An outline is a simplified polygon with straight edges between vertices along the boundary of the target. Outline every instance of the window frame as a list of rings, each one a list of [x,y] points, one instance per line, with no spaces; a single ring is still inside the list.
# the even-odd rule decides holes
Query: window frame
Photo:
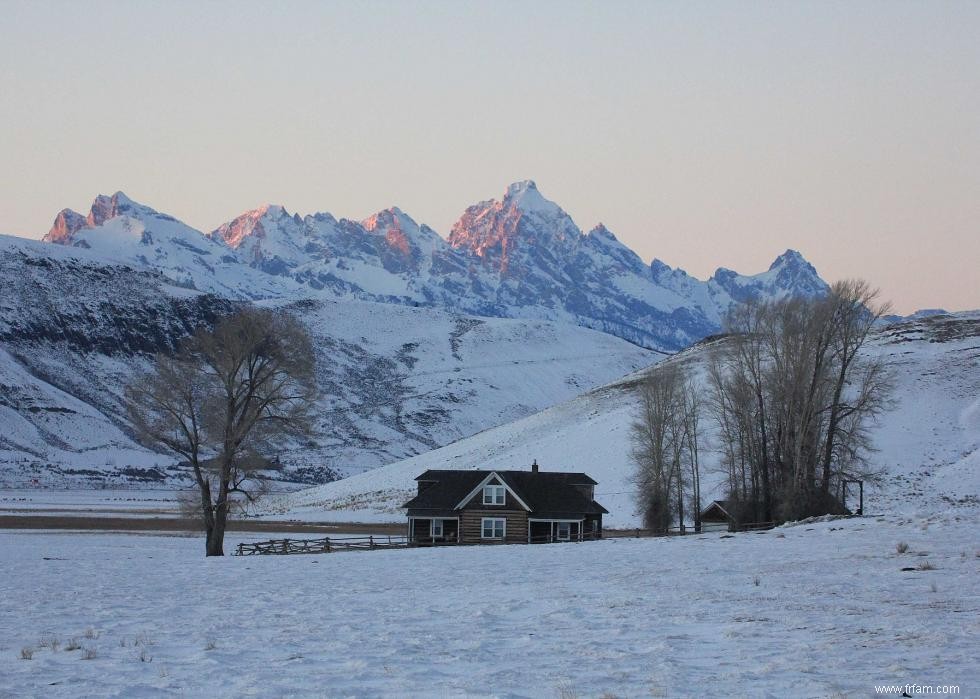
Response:
[[[506,487],[501,484],[488,484],[483,487],[482,505],[501,506],[506,505]]]
[[[443,537],[444,535],[444,520],[439,518],[430,519],[430,538]],[[438,533],[436,530],[436,525],[438,522]]]
[[[555,536],[557,541],[571,541],[571,526],[572,522],[568,521],[559,521],[557,523]],[[566,527],[566,535],[562,537],[562,527]]]
[[[481,520],[481,540],[506,540],[506,528],[507,522],[506,518],[500,517],[483,517]],[[491,536],[486,536],[488,523],[490,523],[490,528]],[[496,536],[497,528],[497,523],[500,523],[500,536]]]

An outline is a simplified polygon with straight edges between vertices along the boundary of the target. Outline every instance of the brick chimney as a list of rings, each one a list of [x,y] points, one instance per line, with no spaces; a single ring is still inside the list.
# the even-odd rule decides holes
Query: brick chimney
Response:
[[[535,458],[531,466],[531,472],[534,473],[538,473],[539,471],[539,467]]]

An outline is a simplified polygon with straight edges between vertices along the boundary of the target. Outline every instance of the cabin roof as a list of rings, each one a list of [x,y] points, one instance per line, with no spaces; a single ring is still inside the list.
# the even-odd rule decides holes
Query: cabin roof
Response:
[[[733,514],[731,513],[732,507],[729,500],[715,500],[702,510],[701,515],[702,517],[709,516],[716,510],[729,519],[735,519]]]
[[[587,485],[596,485],[596,481],[584,473],[489,470],[428,470],[415,479],[421,482],[432,482],[428,487],[424,487],[420,493],[404,504],[405,508],[431,510],[452,510],[483,481],[491,474],[496,473],[530,509],[534,515],[547,514],[600,514],[608,512],[602,506],[582,493],[576,486]]]

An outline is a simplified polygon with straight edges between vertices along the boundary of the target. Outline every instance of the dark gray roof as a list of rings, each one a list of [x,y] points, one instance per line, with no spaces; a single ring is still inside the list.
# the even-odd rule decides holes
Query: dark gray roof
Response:
[[[537,471],[443,470],[428,470],[415,479],[421,482],[432,481],[431,485],[422,488],[421,492],[402,506],[411,509],[438,510],[452,510],[491,473],[497,473],[504,481],[531,509],[533,516],[544,515],[599,514],[608,512],[603,507],[583,494],[576,486],[587,485],[596,485],[596,481],[584,473]]]
[[[727,518],[734,519],[734,515],[732,513],[732,508],[731,501],[727,500],[715,500],[701,511],[701,517],[710,516],[712,510],[717,510]]]

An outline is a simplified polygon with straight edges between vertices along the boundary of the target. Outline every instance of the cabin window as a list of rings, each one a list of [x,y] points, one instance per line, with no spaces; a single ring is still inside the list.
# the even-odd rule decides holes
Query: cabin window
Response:
[[[443,536],[443,520],[438,519],[431,520],[430,535],[433,537],[439,537]]]
[[[486,485],[483,490],[483,505],[505,505],[505,487],[502,485]]]
[[[486,539],[502,539],[505,537],[506,523],[506,519],[502,518],[482,518],[482,533],[481,538]]]
[[[570,540],[570,522],[557,522],[557,539],[560,541],[566,541]]]

